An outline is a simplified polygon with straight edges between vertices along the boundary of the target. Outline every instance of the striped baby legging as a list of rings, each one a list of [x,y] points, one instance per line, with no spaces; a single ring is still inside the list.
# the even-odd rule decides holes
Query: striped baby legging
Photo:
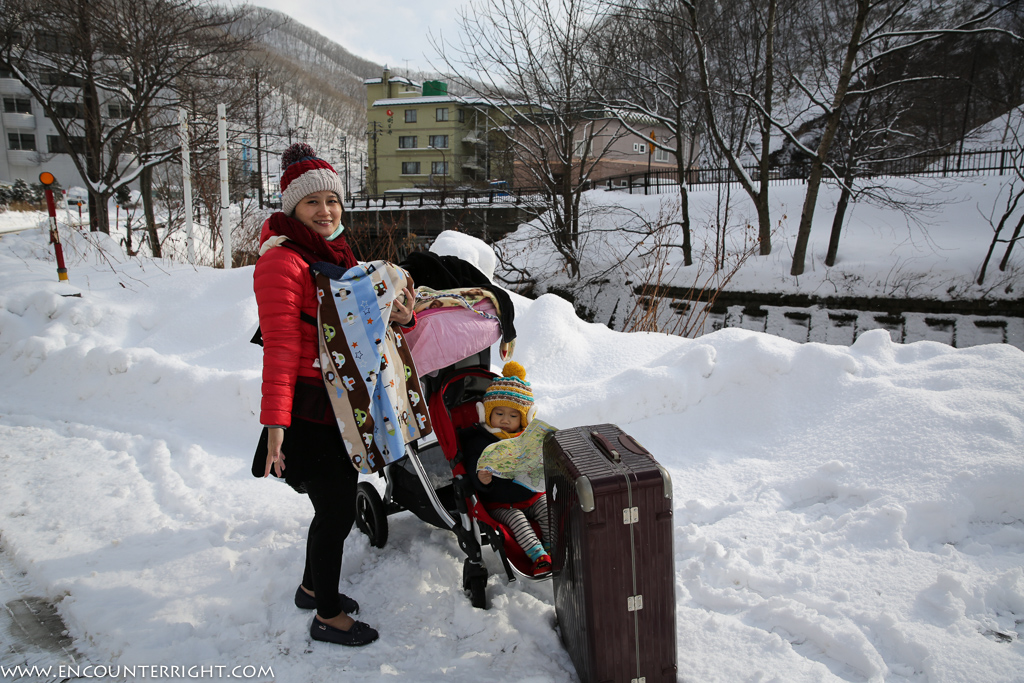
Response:
[[[543,554],[541,542],[531,525],[529,519],[537,522],[542,532],[546,532],[548,528],[548,511],[546,495],[541,495],[534,504],[525,509],[515,508],[495,508],[488,511],[492,518],[509,528],[516,541],[525,552],[530,555],[532,560],[537,560],[531,555],[536,553],[536,548],[541,548],[540,553]]]

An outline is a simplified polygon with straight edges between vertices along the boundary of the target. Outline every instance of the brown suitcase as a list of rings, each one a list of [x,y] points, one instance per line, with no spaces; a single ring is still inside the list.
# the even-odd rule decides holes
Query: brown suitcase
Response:
[[[650,453],[615,425],[606,424],[558,431],[546,440],[544,448],[545,471],[550,520],[548,536],[552,551],[555,609],[562,641],[568,651],[582,683],[646,683],[677,681],[676,618],[671,479]]]

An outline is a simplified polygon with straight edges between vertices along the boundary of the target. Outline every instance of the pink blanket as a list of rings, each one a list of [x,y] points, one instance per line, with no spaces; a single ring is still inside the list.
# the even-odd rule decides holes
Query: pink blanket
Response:
[[[479,352],[497,342],[501,337],[500,323],[495,319],[486,318],[462,307],[445,307],[425,310],[417,313],[417,324],[413,330],[405,334],[419,376],[427,375]],[[489,300],[482,300],[475,306],[476,310],[496,316],[496,309]]]

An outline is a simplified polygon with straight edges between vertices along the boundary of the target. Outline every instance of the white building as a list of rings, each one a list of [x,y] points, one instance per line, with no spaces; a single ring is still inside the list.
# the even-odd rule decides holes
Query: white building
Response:
[[[4,152],[0,157],[0,182],[12,183],[19,178],[30,184],[38,181],[39,174],[44,171],[52,173],[64,189],[86,185],[66,150],[51,119],[44,114],[42,106],[31,96],[27,88],[8,72],[0,71],[0,96],[3,104],[0,136]],[[70,118],[81,118],[80,93],[68,86],[68,100],[57,114]],[[116,119],[121,110],[115,100],[102,105],[104,114]],[[79,143],[83,138],[75,138],[73,144]]]

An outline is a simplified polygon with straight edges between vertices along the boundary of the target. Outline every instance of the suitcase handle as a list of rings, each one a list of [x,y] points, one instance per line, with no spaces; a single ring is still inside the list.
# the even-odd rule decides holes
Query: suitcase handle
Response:
[[[599,450],[603,452],[606,457],[614,462],[621,462],[621,457],[618,451],[614,448],[612,444],[607,438],[593,430],[590,434],[595,444]]]

